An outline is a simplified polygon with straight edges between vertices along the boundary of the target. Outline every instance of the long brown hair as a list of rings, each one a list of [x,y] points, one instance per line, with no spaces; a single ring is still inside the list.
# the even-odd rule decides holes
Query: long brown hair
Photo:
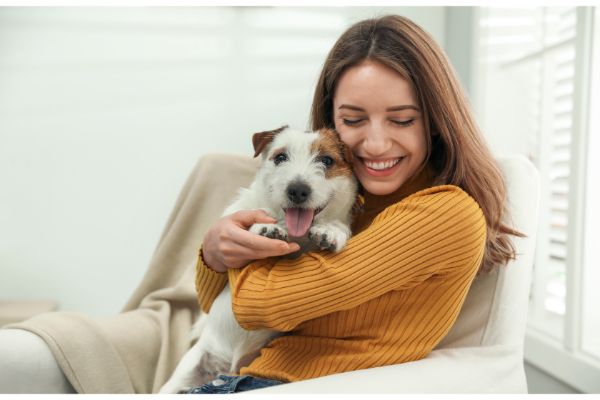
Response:
[[[427,161],[436,173],[436,184],[452,184],[460,187],[475,199],[482,209],[487,225],[486,247],[480,270],[486,272],[515,258],[515,251],[509,235],[523,236],[506,224],[508,218],[506,190],[503,177],[475,122],[470,106],[452,68],[443,51],[429,35],[415,23],[404,17],[391,15],[379,18],[364,20],[353,25],[339,38],[327,57],[315,90],[311,113],[311,126],[314,131],[325,127],[334,128],[333,111],[333,98],[337,82],[343,72],[365,60],[376,61],[396,71],[405,79],[411,83],[422,111],[427,139],[428,153]]]

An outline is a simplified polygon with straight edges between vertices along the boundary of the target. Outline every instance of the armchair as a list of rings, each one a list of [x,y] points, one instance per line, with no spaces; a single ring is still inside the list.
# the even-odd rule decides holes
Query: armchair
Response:
[[[64,375],[59,377],[63,382],[53,386],[53,392],[74,390],[79,393],[155,393],[171,374],[179,359],[189,348],[189,333],[196,313],[197,303],[194,287],[194,266],[200,239],[218,217],[237,189],[251,181],[258,163],[247,157],[231,155],[208,155],[201,158],[183,188],[163,232],[147,272],[121,312],[113,317],[94,319],[79,313],[62,312],[44,313],[23,322],[7,326],[4,335],[4,360],[8,351],[16,366],[10,379],[21,380],[26,388],[29,379],[39,379],[37,370],[60,367]],[[514,239],[518,258],[507,266],[477,278],[471,288],[457,321],[448,335],[428,357],[418,361],[333,375],[261,389],[265,393],[520,393],[527,392],[523,363],[523,346],[537,221],[538,181],[536,170],[523,156],[500,157],[499,162],[507,180],[510,205],[515,228],[528,236]],[[49,386],[24,389],[46,392]],[[20,349],[29,349],[32,357],[26,357]],[[24,335],[20,329],[36,334]]]
[[[261,389],[264,393],[528,393],[523,362],[523,349],[537,225],[539,187],[537,171],[531,162],[522,156],[505,156],[498,159],[507,183],[510,210],[514,226],[527,237],[514,239],[517,255],[517,259],[487,275],[478,276],[472,286],[458,318],[450,332],[426,359],[401,364],[349,372],[298,382]]]

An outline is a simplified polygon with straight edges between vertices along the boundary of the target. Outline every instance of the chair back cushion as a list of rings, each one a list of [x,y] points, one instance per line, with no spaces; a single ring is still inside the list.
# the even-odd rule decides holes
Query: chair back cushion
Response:
[[[516,259],[488,274],[482,274],[475,279],[455,324],[447,336],[438,344],[437,348],[470,347],[500,345],[517,345],[523,348],[535,245],[538,212],[539,182],[537,171],[532,163],[522,155],[500,157],[498,161],[507,185],[509,208],[513,226],[527,237],[512,237],[517,255]]]

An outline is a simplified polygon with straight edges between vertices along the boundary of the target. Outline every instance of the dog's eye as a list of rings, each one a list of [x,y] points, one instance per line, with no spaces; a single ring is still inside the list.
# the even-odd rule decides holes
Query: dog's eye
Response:
[[[279,153],[281,154],[277,154],[274,158],[274,161],[275,165],[279,165],[279,164],[288,160],[288,158],[287,154],[283,153]]]
[[[320,156],[318,159],[318,161],[324,164],[327,168],[331,167],[334,163],[334,161],[332,157],[328,156]]]

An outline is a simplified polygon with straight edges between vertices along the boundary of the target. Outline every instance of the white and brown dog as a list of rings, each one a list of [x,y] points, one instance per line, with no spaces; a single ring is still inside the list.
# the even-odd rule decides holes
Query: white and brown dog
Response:
[[[223,215],[228,215],[240,210],[263,209],[278,222],[273,224],[254,224],[249,230],[260,235],[300,243],[301,249],[294,257],[303,252],[322,249],[339,252],[345,245],[351,234],[350,226],[357,195],[357,182],[351,170],[351,153],[341,141],[335,131],[327,129],[316,132],[304,132],[290,129],[286,126],[275,130],[253,134],[255,157],[262,153],[261,165],[254,180],[249,188],[240,190],[237,200],[224,211]],[[170,379],[161,389],[160,393],[175,393],[210,382],[219,374],[237,374],[240,368],[249,364],[266,344],[281,333],[265,329],[248,331],[240,327],[232,311],[230,289],[228,284],[213,303],[209,314],[202,313],[191,334],[199,339],[184,356]]]

